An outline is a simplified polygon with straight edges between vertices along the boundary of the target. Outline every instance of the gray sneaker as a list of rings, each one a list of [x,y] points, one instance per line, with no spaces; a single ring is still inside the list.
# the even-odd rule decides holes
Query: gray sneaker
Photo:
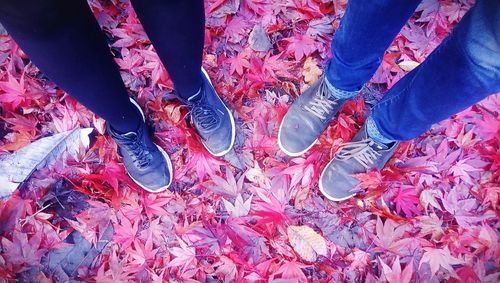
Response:
[[[134,182],[147,191],[152,192],[161,192],[167,189],[171,184],[173,177],[173,172],[171,160],[164,150],[153,142],[148,132],[145,124],[143,122],[136,131],[121,134],[115,131],[108,125],[108,131],[117,144],[119,153],[122,157],[123,162],[127,172]],[[144,120],[144,114],[141,108],[135,101],[130,99]]]
[[[316,142],[318,138],[327,127],[332,119],[341,108],[345,102],[352,98],[343,99],[339,99],[334,96],[327,84],[324,74],[322,77],[302,94],[297,99],[290,107],[281,123],[278,135],[278,143],[281,150],[289,156],[297,156],[301,155],[310,149]]]
[[[366,123],[350,142],[346,143],[340,147],[333,159],[327,164],[320,177],[319,182],[319,188],[322,194],[327,198],[334,201],[342,201],[348,199],[356,194],[355,188],[360,182],[354,175],[360,173],[364,173],[373,168],[381,170],[392,156],[400,142],[394,142],[389,145],[381,144],[377,143],[367,135]]]

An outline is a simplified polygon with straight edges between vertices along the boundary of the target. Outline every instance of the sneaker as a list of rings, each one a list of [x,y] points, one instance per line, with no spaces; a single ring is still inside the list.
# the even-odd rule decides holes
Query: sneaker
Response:
[[[356,194],[355,188],[360,182],[354,175],[360,173],[365,173],[371,169],[381,170],[392,156],[400,142],[393,142],[390,144],[380,144],[376,142],[368,136],[365,124],[351,141],[342,145],[332,160],[327,165],[321,174],[319,181],[319,188],[322,194],[327,198],[334,201],[342,201],[348,199]]]
[[[351,98],[339,99],[335,97],[329,87],[324,75],[302,94],[297,99],[290,107],[280,125],[278,136],[278,143],[281,150],[289,156],[297,156],[301,155],[310,149],[316,142],[318,138],[327,127],[332,119],[341,108],[345,102]],[[358,92],[348,92],[352,95],[356,95]]]
[[[172,164],[170,159],[166,152],[159,146],[154,144],[147,130],[145,123],[141,123],[138,129],[135,131],[122,134],[115,132],[108,123],[108,131],[118,146],[119,153],[122,157],[123,162],[127,172],[134,182],[147,191],[152,192],[161,192],[166,190],[171,185],[173,174]],[[145,119],[144,113],[138,104],[132,98],[131,101],[141,115],[144,121]]]
[[[201,140],[205,148],[213,155],[218,157],[226,154],[231,150],[235,140],[235,123],[231,112],[224,102],[219,97],[214,88],[206,71],[202,67],[202,78],[203,82],[200,91],[186,100],[181,100],[189,107],[190,111],[191,121]]]

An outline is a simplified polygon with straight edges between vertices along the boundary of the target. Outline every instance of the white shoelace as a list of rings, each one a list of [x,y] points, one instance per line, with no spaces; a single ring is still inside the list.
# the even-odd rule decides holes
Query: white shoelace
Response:
[[[361,164],[364,168],[368,170],[373,163],[375,159],[381,155],[381,154],[372,147],[373,145],[378,146],[372,139],[368,138],[359,141],[346,143],[341,146],[337,154],[337,158],[340,160],[347,160],[353,158]]]
[[[333,110],[333,106],[338,103],[329,99],[330,95],[330,91],[326,83],[322,82],[317,93],[314,95],[313,100],[309,102],[309,105],[304,106],[304,109],[322,120],[326,119],[326,115],[332,110]]]

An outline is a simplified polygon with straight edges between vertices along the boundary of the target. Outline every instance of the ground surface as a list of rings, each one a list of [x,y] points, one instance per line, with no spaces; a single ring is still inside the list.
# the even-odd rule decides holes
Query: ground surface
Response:
[[[0,36],[0,151],[6,153],[20,148],[39,138],[80,126],[96,128],[91,148],[74,160],[37,172],[24,187],[9,199],[0,201],[0,281],[9,282],[15,278],[27,282],[82,280],[96,282],[266,282],[439,282],[498,282],[500,250],[498,243],[498,122],[499,99],[493,96],[437,125],[416,140],[403,143],[384,171],[362,175],[365,193],[348,201],[334,204],[321,197],[316,184],[321,170],[341,143],[349,140],[364,121],[362,100],[348,103],[308,155],[291,159],[278,150],[276,139],[278,125],[289,104],[306,85],[318,77],[328,56],[330,40],[345,7],[344,1],[296,0],[292,1],[232,0],[206,2],[208,12],[204,63],[219,92],[233,106],[238,123],[238,133],[235,151],[224,160],[211,157],[203,148],[185,121],[186,110],[170,96],[172,84],[126,1],[92,2],[93,10],[108,36],[127,87],[145,109],[158,141],[171,154],[175,167],[174,192],[155,194],[144,193],[127,178],[117,156],[114,143],[105,135],[102,121],[46,80],[8,36]],[[382,89],[389,87],[430,53],[470,7],[468,1],[429,1],[424,2],[392,44],[372,82],[371,88]]]

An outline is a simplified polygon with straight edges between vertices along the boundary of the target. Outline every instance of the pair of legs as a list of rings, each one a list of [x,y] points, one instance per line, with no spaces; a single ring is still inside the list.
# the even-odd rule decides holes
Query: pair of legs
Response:
[[[113,59],[104,35],[85,0],[1,0],[0,5],[0,21],[33,62],[52,80],[89,109],[107,121],[109,132],[117,143],[127,171],[137,184],[149,191],[161,191],[167,188],[172,180],[172,166],[168,155],[158,146],[153,143],[144,123],[144,114],[136,102],[130,100],[116,64]],[[232,114],[216,93],[206,72],[201,70],[204,41],[204,0],[132,0],[132,5],[163,63],[167,69],[174,84],[178,98],[187,105],[190,110],[191,120],[205,147],[214,155],[219,156],[229,152],[234,142],[235,130]]]
[[[66,1],[62,0],[5,0],[0,3],[0,21],[23,50],[42,72],[80,102],[92,111],[103,118],[116,129],[122,132],[135,130],[141,121],[129,99],[117,66],[113,59],[104,35],[85,0]],[[166,67],[178,93],[187,97],[198,91],[202,84],[200,72],[204,39],[204,9],[203,0],[183,1],[134,1],[133,6],[155,48]]]
[[[358,182],[353,174],[365,172],[372,168],[381,169],[390,157],[399,141],[413,139],[429,129],[434,124],[470,106],[491,94],[500,91],[500,2],[493,0],[478,0],[453,31],[429,56],[425,61],[396,83],[374,107],[371,115],[359,133],[339,151],[322,173],[319,183],[320,188],[324,195],[333,200],[341,200],[351,197]],[[280,145],[287,154],[300,154],[308,150],[346,100],[355,96],[373,75],[378,67],[385,51],[419,4],[420,0],[383,0],[369,5],[359,0],[349,0],[346,12],[332,42],[333,59],[328,62],[323,79],[305,92],[291,107],[280,128]],[[291,132],[308,133],[309,138],[301,137]]]

